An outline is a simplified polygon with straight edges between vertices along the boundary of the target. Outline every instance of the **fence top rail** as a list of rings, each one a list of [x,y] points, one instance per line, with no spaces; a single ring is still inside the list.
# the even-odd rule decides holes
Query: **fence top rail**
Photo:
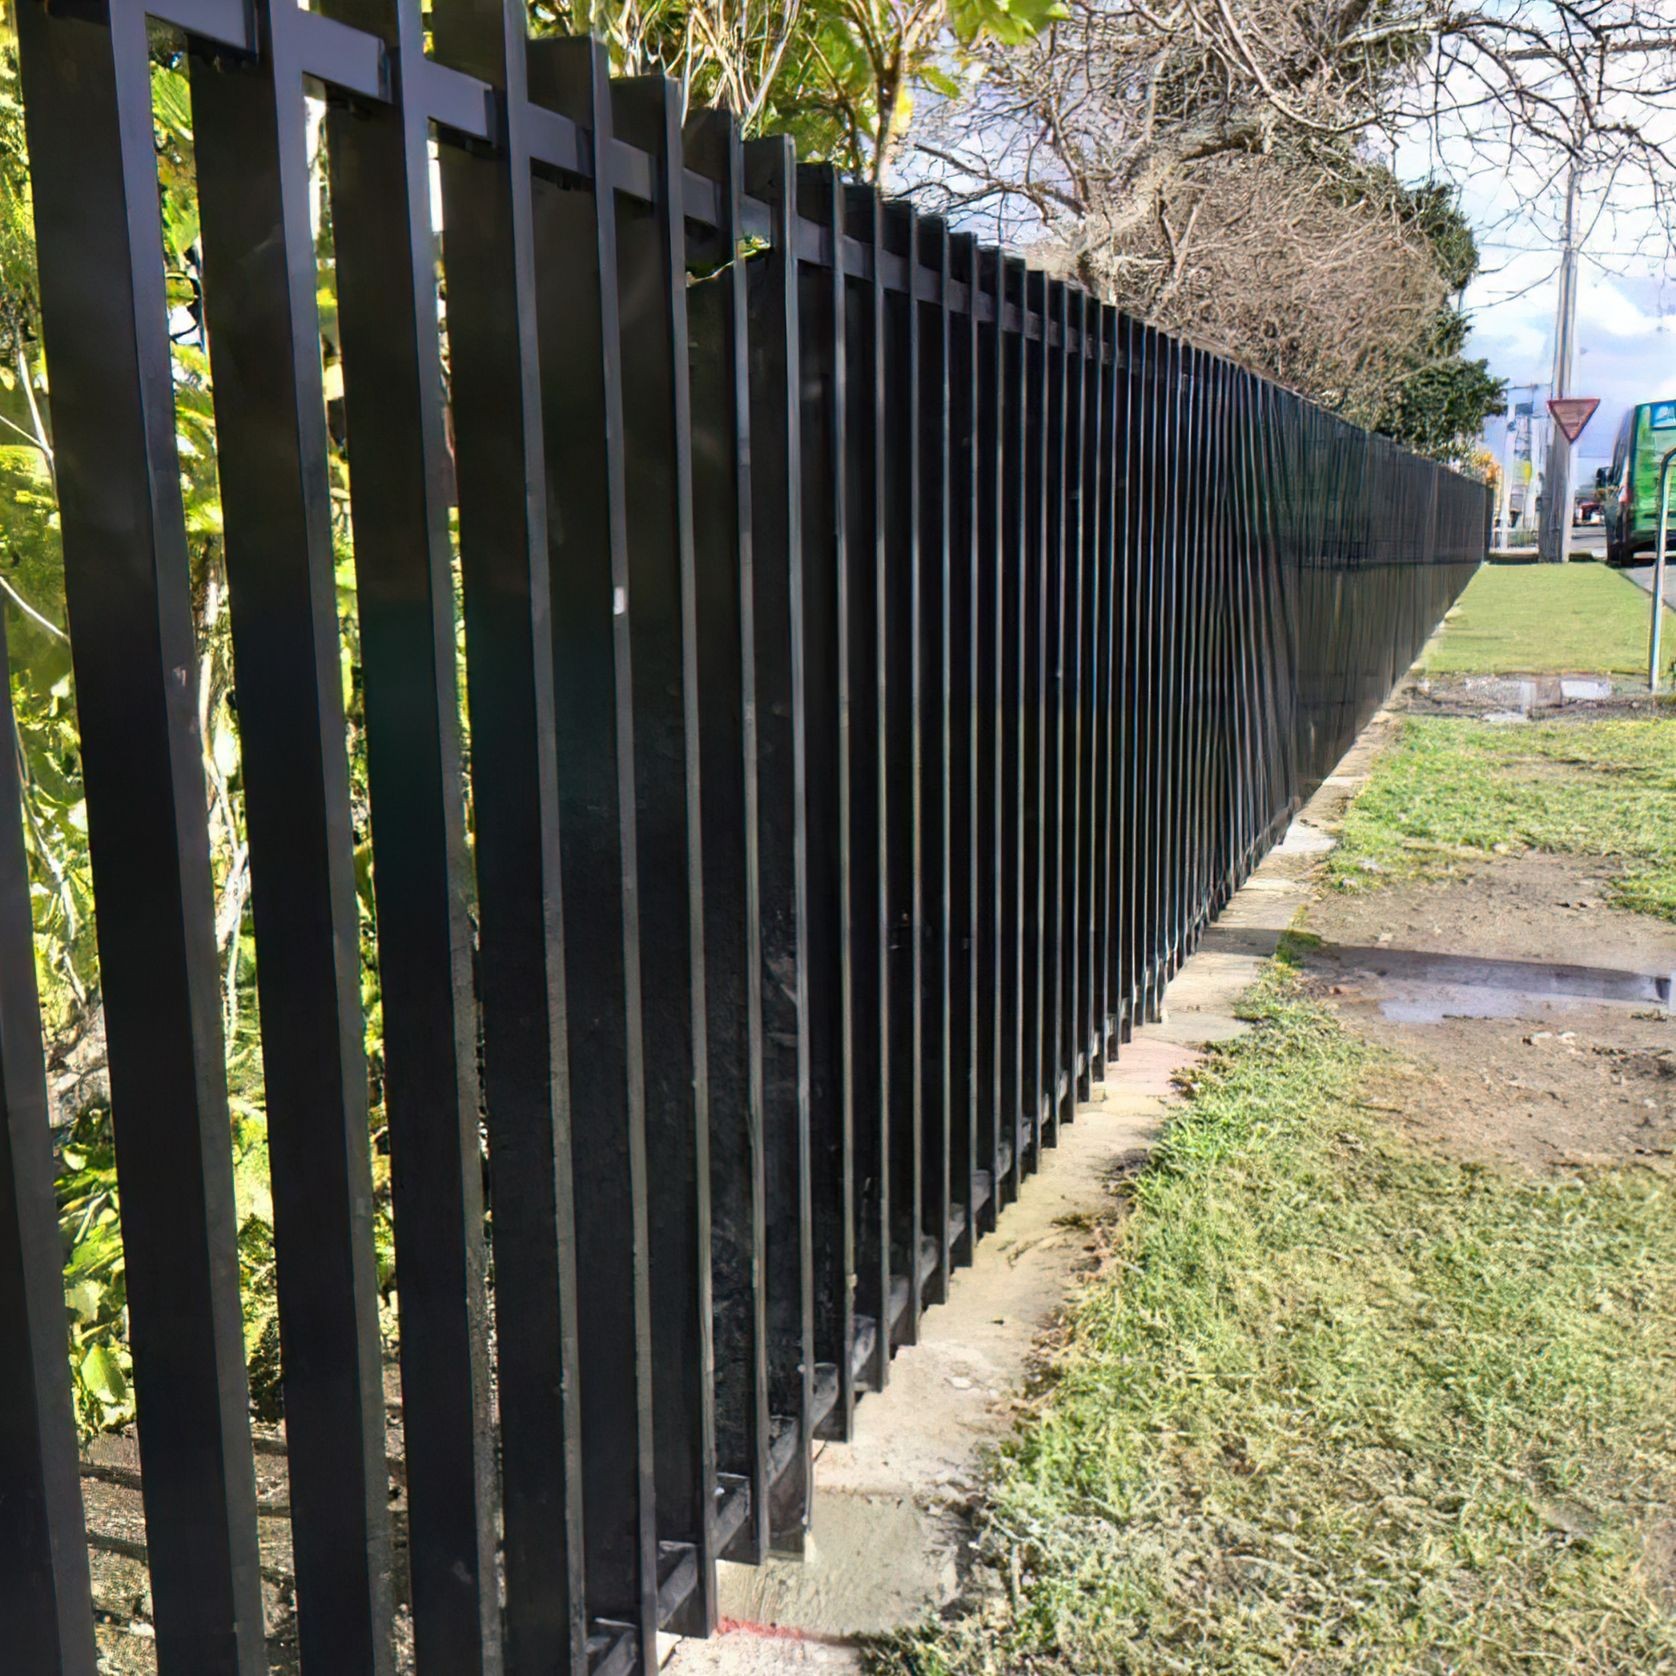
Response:
[[[252,60],[269,53],[335,100],[421,108],[443,142],[506,150],[512,101],[531,164],[542,172],[598,187],[601,171],[614,191],[655,208],[660,196],[654,160],[635,145],[616,137],[597,155],[588,128],[542,102],[528,88],[505,88],[428,55],[408,62],[396,47],[395,8],[418,0],[391,0],[386,34],[283,0],[24,0],[38,5],[112,20],[124,10],[183,31],[192,46]],[[1083,290],[1075,282],[1048,277],[1037,304],[1026,286],[1017,297],[973,281],[978,262],[959,273],[837,229],[793,211],[794,241],[799,262],[842,271],[848,277],[949,309],[1010,333],[1122,369],[1130,363],[1117,335],[1062,319],[1055,299],[1061,290]],[[688,167],[678,175],[683,220],[701,234],[715,233],[727,223],[723,182]],[[1186,386],[1227,369],[1278,391],[1283,387],[1214,350],[1193,346],[1204,372],[1179,375]],[[741,197],[739,231],[756,245],[772,243],[771,205],[747,194]],[[1375,437],[1299,392],[1287,391],[1293,398],[1362,436]],[[526,44],[532,59],[558,44],[555,37],[532,37]],[[1142,377],[1158,376],[1153,356],[1138,361]],[[1019,259],[982,244],[976,248],[1010,262]],[[935,253],[934,241],[915,241],[915,248]],[[1101,315],[1118,312],[1093,298]]]

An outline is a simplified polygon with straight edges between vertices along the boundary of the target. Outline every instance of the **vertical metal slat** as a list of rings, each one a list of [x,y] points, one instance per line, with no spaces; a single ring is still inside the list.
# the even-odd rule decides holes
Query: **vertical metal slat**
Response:
[[[631,654],[633,668],[640,1002],[645,1042],[657,1044],[645,1064],[649,1270],[653,1358],[653,1444],[660,1575],[690,1551],[698,1583],[685,1597],[659,1602],[659,1627],[690,1634],[706,1631],[715,1613],[715,1446],[712,1383],[707,1028],[704,983],[699,707],[685,234],[680,195],[684,175],[679,89],[659,75],[612,83],[612,132],[649,155],[655,202],[643,205],[619,193],[616,201]]]
[[[686,162],[718,187],[724,223],[692,250],[693,259],[715,270],[688,291],[691,379],[694,559],[701,752],[704,935],[712,1234],[713,1371],[717,1461],[725,1494],[747,1496],[749,1510],[726,1557],[760,1562],[765,1550],[770,1473],[766,1299],[763,1282],[766,1228],[762,1107],[762,984],[758,916],[752,496],[746,267],[739,261],[745,165],[736,125],[725,111],[694,112],[686,126]]]
[[[580,1344],[585,1593],[590,1626],[634,1643],[641,1664],[655,1657],[657,1564],[654,1512],[651,1319],[643,1027],[641,1001],[631,610],[616,212],[610,193],[565,190],[538,180],[535,198],[537,321],[548,482],[563,493],[549,522],[555,712],[571,1088]],[[534,41],[527,50],[532,94],[585,129],[593,178],[602,179],[612,143],[613,114],[604,48],[583,39]]]
[[[814,1365],[810,1161],[810,1084],[807,1014],[802,580],[797,557],[802,547],[798,262],[793,244],[794,168],[789,142],[780,137],[746,145],[747,190],[770,205],[772,248],[750,264],[752,488],[760,928],[763,1006],[763,1117],[769,1211],[766,1273],[774,1447],[789,1462],[776,1481],[769,1511],[771,1545],[780,1552],[802,1551],[810,1490]]]
[[[165,1666],[218,1676],[254,1676],[265,1669],[252,1464],[238,1292],[232,1177],[202,760],[194,691],[182,677],[195,666],[163,277],[145,16],[126,5],[105,16],[66,16],[27,6],[16,14],[31,166],[46,359],[52,381],[58,491],[99,943],[158,1654]]]

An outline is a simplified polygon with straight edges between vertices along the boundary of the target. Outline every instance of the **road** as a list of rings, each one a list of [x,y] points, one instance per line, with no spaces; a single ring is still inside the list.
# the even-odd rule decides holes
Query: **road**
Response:
[[[1663,591],[1663,597],[1667,606],[1676,609],[1676,558],[1667,553]],[[1642,588],[1650,593],[1653,585],[1654,565],[1649,563],[1625,569],[1624,574]]]

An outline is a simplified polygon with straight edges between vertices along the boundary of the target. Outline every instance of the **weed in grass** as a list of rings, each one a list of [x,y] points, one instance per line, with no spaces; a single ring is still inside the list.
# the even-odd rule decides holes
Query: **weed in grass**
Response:
[[[981,1520],[987,1590],[947,1621],[874,1651],[875,1668],[926,1676],[1038,1673],[1192,1673],[1649,1672],[1676,1669],[1676,1631],[1648,1536],[1676,1485],[1676,1202],[1667,1179],[1639,1171],[1537,1181],[1414,1153],[1355,1103],[1375,1053],[1295,993],[1284,962],[1253,1001],[1256,1029],[1217,1054],[1142,1176],[1110,1262],[1075,1304],[1050,1380],[999,1469]]]
[[[1407,718],[1347,815],[1339,846],[1328,860],[1328,877],[1342,889],[1447,872],[1462,860],[1525,849],[1615,859],[1620,864],[1609,890],[1620,906],[1676,920],[1676,727],[1663,719],[1537,724],[1512,727],[1446,718]]]

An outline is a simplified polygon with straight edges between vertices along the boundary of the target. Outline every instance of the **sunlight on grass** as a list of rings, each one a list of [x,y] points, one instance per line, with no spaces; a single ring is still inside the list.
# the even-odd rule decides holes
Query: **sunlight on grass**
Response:
[[[1360,1102],[1379,1061],[1325,1011],[1296,997],[1282,967],[1257,1000],[1258,1028],[1214,1057],[1134,1191],[1134,1209],[1101,1273],[1075,1305],[1046,1390],[1002,1464],[980,1522],[989,1589],[954,1617],[874,1652],[876,1668],[919,1673],[1407,1672],[1670,1669],[1676,1639],[1647,1525],[1676,1477],[1676,1194],[1650,1171],[1543,1180],[1422,1156],[1376,1125]]]
[[[1501,726],[1453,718],[1408,718],[1348,813],[1339,846],[1328,860],[1328,879],[1342,888],[1358,888],[1394,879],[1441,875],[1462,861],[1526,849],[1619,860],[1609,888],[1616,904],[1676,921],[1676,725],[1664,718]]]
[[[1487,565],[1480,569],[1462,596],[1441,643],[1430,650],[1421,662],[1425,674],[1575,673],[1645,675],[1650,618],[1649,596],[1625,577],[1598,564],[1576,563],[1564,565]],[[1666,612],[1664,635],[1666,653],[1676,665],[1676,613]]]

